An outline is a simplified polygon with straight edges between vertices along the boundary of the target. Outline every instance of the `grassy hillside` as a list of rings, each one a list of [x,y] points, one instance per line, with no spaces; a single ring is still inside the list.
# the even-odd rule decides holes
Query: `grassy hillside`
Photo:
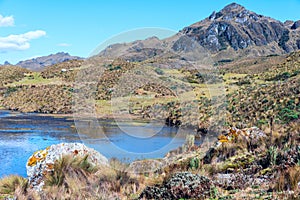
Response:
[[[300,117],[300,51],[286,56],[274,56],[254,59],[236,60],[218,66],[220,73],[193,70],[187,67],[179,69],[160,68],[143,63],[130,63],[121,59],[97,64],[95,68],[83,65],[81,61],[67,62],[47,67],[43,72],[24,72],[19,68],[12,68],[13,73],[4,77],[5,83],[1,87],[1,105],[6,108],[27,112],[60,113],[72,113],[73,95],[77,95],[74,83],[77,71],[81,70],[85,81],[97,80],[96,89],[93,94],[95,99],[95,106],[99,116],[110,116],[114,113],[121,117],[129,114],[138,117],[163,120],[171,126],[192,126],[198,129],[199,137],[206,139],[206,132],[210,131],[218,136],[216,144],[208,142],[201,146],[193,146],[193,138],[188,137],[185,145],[168,153],[163,159],[137,161],[137,163],[124,164],[112,159],[110,164],[111,168],[88,171],[77,167],[73,170],[67,170],[65,176],[52,178],[50,173],[46,180],[48,184],[41,195],[30,189],[25,179],[14,175],[0,180],[0,198],[14,195],[20,198],[29,198],[34,199],[63,196],[91,199],[97,194],[100,199],[118,198],[122,199],[163,198],[191,199],[195,198],[210,199],[298,199],[300,192],[299,184],[300,180],[300,129],[299,125]],[[144,166],[152,166],[148,163],[160,163],[164,167],[150,173],[128,173],[127,170],[139,171]],[[152,82],[139,85],[138,77],[144,72]],[[65,171],[65,166],[57,166],[57,171]],[[60,185],[52,181],[60,178]],[[116,96],[117,90],[126,91]],[[74,178],[74,173],[85,175]],[[127,94],[126,88],[134,88]],[[92,186],[86,189],[86,185]],[[253,126],[260,128],[249,128]]]
[[[11,74],[3,73],[1,79],[6,82],[2,89],[2,106],[11,109],[29,112],[32,111],[50,113],[57,113],[56,105],[60,108],[58,113],[71,113],[72,94],[74,96],[74,87],[73,83],[79,70],[86,70],[86,80],[92,79],[94,74],[99,73],[98,82],[95,97],[97,110],[103,115],[110,115],[112,111],[110,104],[111,95],[114,95],[114,89],[121,87],[120,82],[125,81],[126,87],[132,87],[132,91],[123,97],[118,97],[118,101],[126,103],[125,109],[121,102],[118,108],[114,110],[126,110],[127,101],[129,104],[129,113],[135,115],[150,118],[166,119],[172,112],[172,105],[177,105],[177,109],[185,113],[180,116],[183,125],[210,126],[213,117],[218,119],[216,110],[222,110],[223,125],[242,127],[247,127],[255,125],[260,127],[269,123],[271,119],[276,123],[287,123],[299,118],[299,85],[300,69],[299,52],[285,56],[272,56],[254,59],[249,58],[218,65],[220,73],[210,73],[202,70],[201,72],[187,68],[177,69],[170,69],[153,67],[149,64],[137,63],[130,63],[120,59],[100,64],[93,68],[83,67],[83,61],[69,61],[47,67],[41,72],[30,72],[17,67],[12,67]],[[135,80],[127,80],[123,79],[131,73],[143,73],[147,71],[148,79],[153,81],[141,86],[135,84]],[[199,111],[188,112],[188,104],[192,108],[198,107]],[[5,71],[6,66],[1,69]],[[22,101],[18,97],[22,96]],[[218,103],[214,102],[217,98]]]

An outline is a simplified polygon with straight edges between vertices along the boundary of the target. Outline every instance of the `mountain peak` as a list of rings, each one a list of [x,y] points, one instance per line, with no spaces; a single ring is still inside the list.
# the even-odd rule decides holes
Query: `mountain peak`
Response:
[[[216,19],[228,21],[236,19],[239,21],[243,21],[247,19],[245,18],[250,16],[251,15],[256,16],[258,15],[254,13],[250,11],[249,11],[242,6],[236,3],[231,3],[218,12],[213,12],[209,17],[210,20],[216,20]]]
[[[157,38],[150,38],[133,42],[125,45],[121,44],[111,46],[100,53],[101,56],[116,55],[130,61],[142,61],[153,57],[167,51],[161,50],[165,47],[171,47],[175,51],[187,51],[192,52],[196,46],[189,43],[189,38],[196,42],[202,47],[213,55],[214,59],[222,60],[222,59],[243,57],[275,55],[276,54],[280,55],[291,52],[296,51],[300,49],[300,21],[288,21],[284,23],[280,21],[264,15],[258,14],[236,3],[231,3],[223,8],[222,10],[213,12],[209,17],[184,28],[174,37],[169,38],[165,40],[160,40]]]
[[[300,49],[300,40],[299,36],[300,32],[300,21],[296,22],[286,22],[285,24],[275,19],[261,15],[249,10],[242,6],[236,3],[231,3],[218,12],[214,12],[207,18],[199,22],[193,24],[183,29],[181,33],[196,39],[199,43],[201,45],[214,53],[224,52],[230,49],[236,51],[249,48],[256,52],[260,49],[259,55],[262,54],[279,54],[286,53]],[[272,48],[268,47],[272,44]]]
[[[224,7],[221,11],[226,12],[230,12],[237,11],[246,10],[244,9],[246,8],[241,5],[236,3],[232,3]]]

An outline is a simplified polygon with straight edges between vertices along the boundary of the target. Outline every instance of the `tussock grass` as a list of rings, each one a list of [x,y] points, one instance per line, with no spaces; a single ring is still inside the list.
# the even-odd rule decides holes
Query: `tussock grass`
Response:
[[[18,188],[23,188],[25,191],[25,187],[26,189],[28,183],[27,179],[24,178],[16,175],[11,175],[6,177],[5,177],[0,180],[0,194],[13,194],[16,190]]]

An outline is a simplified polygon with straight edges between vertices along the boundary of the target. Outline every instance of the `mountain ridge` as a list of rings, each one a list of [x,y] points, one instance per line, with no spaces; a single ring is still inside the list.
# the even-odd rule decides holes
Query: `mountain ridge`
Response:
[[[15,65],[31,70],[35,71],[39,71],[43,69],[45,67],[56,64],[71,60],[82,60],[83,58],[76,56],[72,56],[68,53],[62,52],[57,52],[59,53],[52,54],[45,56],[38,57],[22,61],[20,61]]]
[[[140,40],[129,43],[121,43],[111,45],[98,54],[100,56],[121,57],[130,61],[141,61],[160,56],[167,53],[170,48],[176,53],[185,49],[193,50],[191,46],[191,40],[195,41],[202,47],[207,50],[216,61],[224,59],[232,59],[244,57],[252,57],[273,55],[276,54],[281,55],[299,50],[300,48],[300,21],[289,21],[283,22],[248,10],[243,6],[236,3],[231,3],[219,11],[214,11],[211,15],[204,19],[184,28],[175,35],[168,38],[160,40],[154,37],[144,40]],[[176,44],[177,48],[173,45]]]

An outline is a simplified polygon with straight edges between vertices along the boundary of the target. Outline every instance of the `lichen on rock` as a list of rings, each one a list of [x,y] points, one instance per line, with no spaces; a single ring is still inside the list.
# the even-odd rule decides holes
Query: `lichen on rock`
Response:
[[[38,191],[42,190],[44,183],[43,179],[46,174],[53,171],[53,167],[55,162],[64,156],[70,155],[75,157],[78,156],[88,156],[88,160],[91,164],[96,166],[103,165],[108,165],[108,161],[106,157],[105,157],[95,150],[87,147],[83,144],[79,143],[61,143],[56,145],[52,145],[43,150],[38,151],[33,154],[28,160],[26,165],[27,173],[30,185],[33,189]]]
[[[213,182],[208,178],[197,174],[193,174],[189,172],[180,172],[173,175],[161,185],[157,185],[149,187],[150,186],[146,187],[144,191],[140,194],[140,199],[146,198],[147,199],[184,199],[203,199],[209,197],[211,190],[214,186]]]

